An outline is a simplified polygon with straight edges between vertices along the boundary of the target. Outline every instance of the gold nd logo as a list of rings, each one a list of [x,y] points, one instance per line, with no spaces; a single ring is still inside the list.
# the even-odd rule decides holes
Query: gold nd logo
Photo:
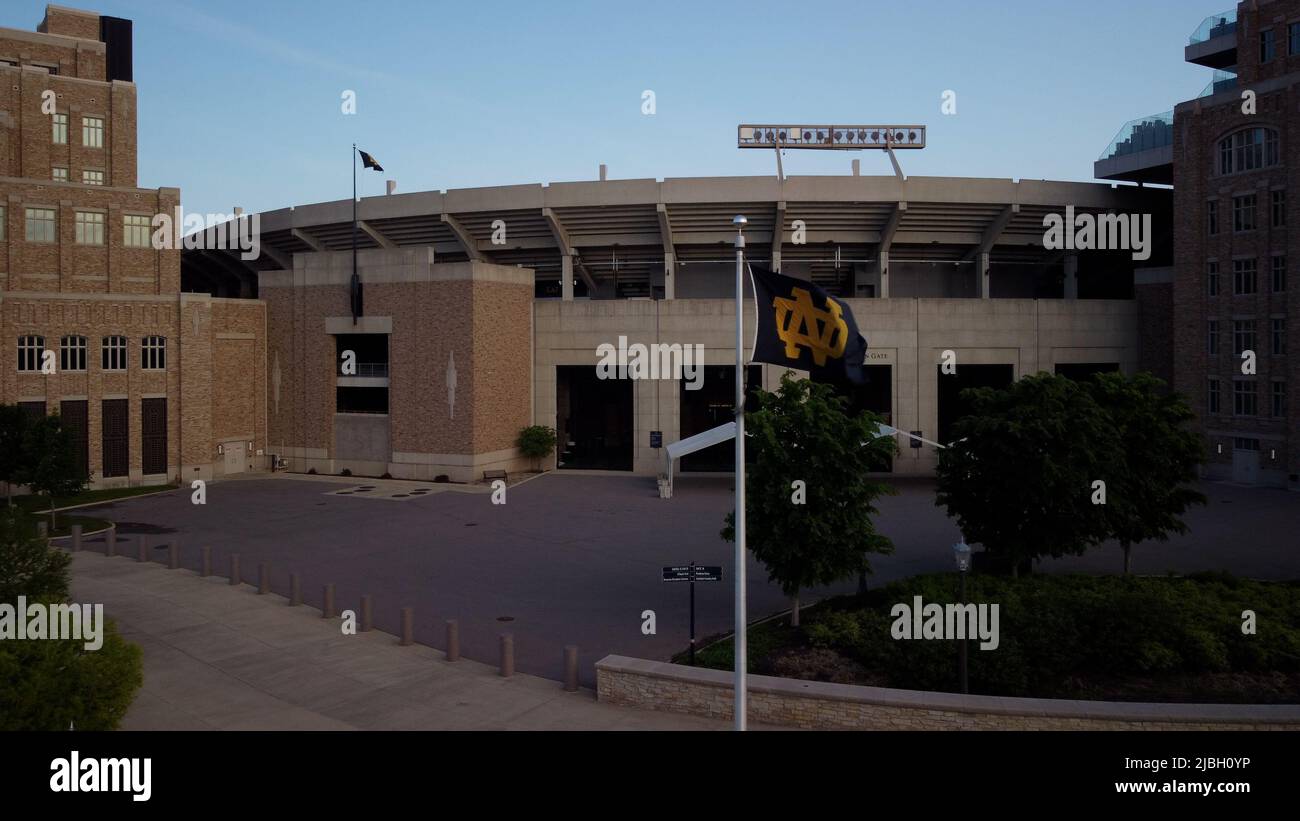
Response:
[[[848,332],[847,324],[843,319],[841,306],[831,298],[827,300],[827,310],[820,310],[814,306],[810,292],[801,288],[791,288],[793,300],[781,297],[775,298],[777,334],[784,343],[787,358],[794,360],[799,358],[799,346],[806,346],[812,354],[815,364],[820,367],[825,365],[827,357],[840,358],[846,349]]]

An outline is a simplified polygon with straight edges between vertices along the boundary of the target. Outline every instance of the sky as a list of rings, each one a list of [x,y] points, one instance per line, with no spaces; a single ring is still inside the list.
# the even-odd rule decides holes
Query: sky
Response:
[[[898,153],[906,175],[1091,180],[1092,165],[1127,120],[1168,110],[1202,91],[1212,72],[1182,61],[1187,38],[1204,17],[1235,5],[1187,0],[1004,0],[987,4],[964,0],[676,2],[441,2],[434,0],[261,0],[255,3],[194,0],[64,0],[62,4],[134,20],[140,187],[179,186],[186,211],[228,213],[236,205],[251,212],[349,197],[351,143],[371,153],[386,169],[359,175],[360,196],[382,195],[388,178],[403,192],[596,179],[602,162],[613,179],[776,174],[773,152],[736,149],[735,128],[742,122],[920,123],[929,127],[926,149]],[[884,152],[787,151],[785,174],[849,174],[851,159],[861,159],[863,174],[892,174]],[[4,0],[0,26],[33,30],[44,15],[44,1]],[[955,92],[956,114],[940,112],[947,90]],[[355,92],[356,114],[342,113],[344,92]],[[643,114],[643,92],[654,92],[655,113]]]

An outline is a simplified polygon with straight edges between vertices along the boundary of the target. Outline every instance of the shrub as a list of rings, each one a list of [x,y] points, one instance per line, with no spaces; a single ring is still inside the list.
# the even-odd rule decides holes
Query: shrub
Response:
[[[15,603],[19,595],[34,599],[61,601],[67,598],[69,582],[68,569],[71,559],[68,554],[49,548],[45,541],[34,536],[31,527],[20,510],[15,508],[0,512],[0,602]]]
[[[555,429],[545,426],[535,425],[521,429],[516,444],[523,456],[533,459],[535,462],[548,456],[554,451],[558,438]]]
[[[349,477],[352,476],[351,470],[345,467],[340,473],[341,476]]]

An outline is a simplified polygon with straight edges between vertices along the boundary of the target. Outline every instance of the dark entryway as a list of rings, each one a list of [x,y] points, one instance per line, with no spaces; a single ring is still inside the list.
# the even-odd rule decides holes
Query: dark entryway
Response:
[[[943,374],[942,365],[936,366],[938,391],[938,443],[947,444],[952,440],[952,428],[956,422],[970,412],[970,405],[960,397],[964,389],[981,387],[1002,388],[1010,386],[1014,379],[1014,367],[1009,364],[980,365],[959,364],[954,374]]]
[[[129,474],[129,411],[127,399],[102,399],[102,413],[101,418],[102,440],[103,478],[125,476]]]
[[[735,366],[704,366],[700,388],[688,391],[686,381],[679,381],[679,438],[684,439],[733,421],[735,400]],[[685,472],[732,472],[735,467],[735,453],[734,440],[714,445],[680,459],[680,471]],[[746,371],[746,392],[750,392],[761,386],[761,366],[751,364]],[[752,450],[746,453],[752,459]]]
[[[560,468],[579,469],[631,470],[633,462],[634,419],[633,414],[633,385],[631,379],[599,379],[593,366],[556,366],[557,431]]]
[[[882,417],[885,423],[892,426],[892,365],[865,365],[863,369],[865,378],[863,386],[848,386],[850,403],[849,411],[854,414],[869,411]],[[892,473],[892,457],[882,464],[873,468],[878,471]],[[900,447],[907,447],[907,441],[900,442]]]
[[[65,400],[60,402],[60,416],[63,427],[67,430],[72,440],[78,473],[84,476],[89,476],[88,455],[88,402],[84,400]]]
[[[142,474],[147,475],[167,474],[167,400],[163,398],[147,398],[142,400],[141,426],[142,442]]]

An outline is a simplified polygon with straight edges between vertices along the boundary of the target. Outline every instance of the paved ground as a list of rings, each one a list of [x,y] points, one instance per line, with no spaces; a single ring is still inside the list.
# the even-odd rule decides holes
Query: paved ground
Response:
[[[597,702],[589,689],[567,694],[557,682],[521,674],[505,680],[492,667],[467,660],[449,664],[438,651],[422,646],[399,647],[394,636],[376,632],[342,636],[339,619],[324,620],[314,607],[290,607],[279,595],[260,596],[249,586],[232,588],[218,578],[203,579],[191,572],[83,552],[73,556],[74,600],[102,602],[125,636],[144,648],[144,686],[122,724],[127,730],[228,729],[232,730],[463,729],[560,730],[729,729],[729,723],[611,706]]]
[[[321,477],[246,479],[209,484],[206,506],[192,506],[188,490],[123,501],[84,512],[119,521],[119,549],[134,556],[137,538],[181,541],[184,567],[198,568],[200,544],[213,547],[214,572],[225,575],[229,553],[240,553],[244,580],[255,582],[258,562],[271,562],[273,591],[287,593],[289,572],[301,574],[306,602],[319,605],[323,583],[336,583],[339,608],[354,607],[362,593],[374,596],[377,627],[396,633],[401,606],[415,607],[417,641],[442,649],[445,618],[459,618],[464,656],[495,664],[498,633],[514,633],[519,670],[559,680],[563,644],[578,643],[584,684],[594,684],[594,662],[610,652],[663,660],[686,645],[687,587],[661,582],[661,566],[694,561],[725,566],[725,583],[697,585],[697,634],[727,632],[732,625],[731,547],[717,536],[731,503],[730,480],[684,476],[672,500],[659,500],[652,480],[635,477],[549,474],[510,489],[505,506],[493,506],[487,493],[445,489],[419,497],[383,498],[415,483],[371,482],[377,490],[339,496],[338,491],[364,482]],[[1210,505],[1186,516],[1193,532],[1168,543],[1137,546],[1133,570],[1140,573],[1221,569],[1256,578],[1300,578],[1300,555],[1294,534],[1300,532],[1300,496],[1286,491],[1206,484]],[[898,480],[901,494],[881,501],[880,529],[895,541],[897,553],[874,561],[873,585],[921,572],[950,570],[957,530],[934,504],[931,482]],[[1119,572],[1123,561],[1118,546],[1103,545],[1082,558],[1045,562],[1047,571]],[[748,594],[751,618],[783,609],[787,601],[751,560]],[[657,612],[657,635],[642,635],[640,615],[647,608]],[[831,590],[810,591],[807,599],[856,587],[851,581]]]

